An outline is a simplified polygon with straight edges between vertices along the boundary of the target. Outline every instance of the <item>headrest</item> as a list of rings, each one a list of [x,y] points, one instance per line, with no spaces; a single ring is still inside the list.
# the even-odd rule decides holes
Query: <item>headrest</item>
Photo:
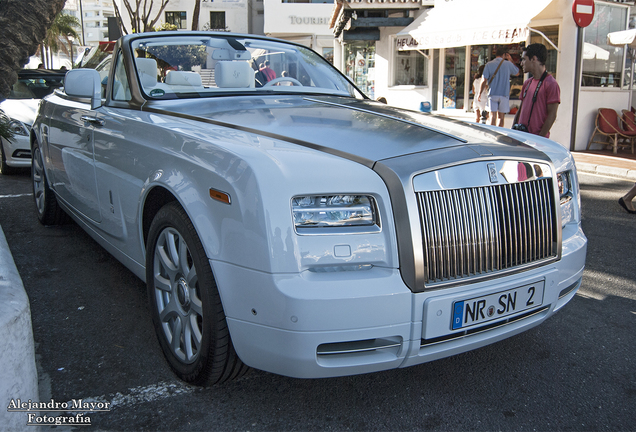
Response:
[[[202,86],[202,82],[201,78],[199,74],[195,72],[177,71],[169,71],[166,76],[165,83],[171,85],[199,86]]]
[[[137,58],[136,63],[139,74],[141,80],[142,86],[147,87],[154,87],[157,83],[157,64],[156,60],[149,58]]]
[[[222,88],[245,88],[254,86],[254,82],[255,72],[250,65],[250,64],[244,61],[221,61],[216,63],[214,77],[217,87]]]

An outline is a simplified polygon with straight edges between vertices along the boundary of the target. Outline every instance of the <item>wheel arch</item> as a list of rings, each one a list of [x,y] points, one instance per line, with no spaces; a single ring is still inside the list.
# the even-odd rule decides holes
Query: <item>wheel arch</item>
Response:
[[[162,207],[171,202],[176,201],[180,207],[183,207],[175,195],[171,191],[164,187],[160,186],[155,186],[147,193],[144,202],[142,212],[142,235],[145,248],[147,246],[148,236],[152,222],[156,214]]]

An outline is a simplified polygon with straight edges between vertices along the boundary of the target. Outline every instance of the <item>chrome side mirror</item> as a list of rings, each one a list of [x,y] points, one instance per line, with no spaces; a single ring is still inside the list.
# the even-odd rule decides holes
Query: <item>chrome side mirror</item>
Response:
[[[80,98],[87,98],[91,100],[91,109],[93,110],[101,106],[101,81],[99,73],[93,69],[74,69],[67,72],[64,81],[64,91],[68,96]]]

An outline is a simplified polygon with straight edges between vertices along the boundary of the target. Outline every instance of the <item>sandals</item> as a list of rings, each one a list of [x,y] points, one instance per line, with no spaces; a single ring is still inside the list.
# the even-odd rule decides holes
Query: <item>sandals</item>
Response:
[[[620,198],[619,198],[618,202],[622,208],[623,207],[628,213],[632,214],[636,214],[636,211],[632,210],[631,210],[626,206],[625,202],[622,197]]]

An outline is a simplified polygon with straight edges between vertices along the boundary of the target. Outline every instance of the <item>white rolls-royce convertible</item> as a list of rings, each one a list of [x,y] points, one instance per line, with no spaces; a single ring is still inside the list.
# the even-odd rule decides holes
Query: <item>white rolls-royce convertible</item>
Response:
[[[159,32],[124,36],[96,69],[69,70],[62,88],[43,100],[31,133],[33,187],[38,218],[44,225],[58,224],[69,215],[99,243],[147,284],[151,313],[158,339],[168,362],[180,379],[197,384],[213,384],[240,376],[250,367],[292,377],[309,378],[343,376],[411,366],[481,347],[539,325],[571,300],[581,284],[587,241],[582,229],[579,187],[573,157],[559,144],[527,133],[456,121],[417,111],[402,110],[369,99],[327,61],[304,46],[264,37],[208,32]]]

